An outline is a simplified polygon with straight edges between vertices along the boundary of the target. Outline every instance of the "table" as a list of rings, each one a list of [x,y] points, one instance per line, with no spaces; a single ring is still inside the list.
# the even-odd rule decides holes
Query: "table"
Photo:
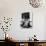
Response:
[[[35,41],[23,40],[12,40],[14,41],[10,40],[7,40],[7,43],[16,45],[17,46],[21,46],[21,45],[24,46],[41,46],[39,45],[43,46],[41,45],[46,46],[46,40],[43,40]],[[22,44],[23,44],[24,45],[22,45]]]

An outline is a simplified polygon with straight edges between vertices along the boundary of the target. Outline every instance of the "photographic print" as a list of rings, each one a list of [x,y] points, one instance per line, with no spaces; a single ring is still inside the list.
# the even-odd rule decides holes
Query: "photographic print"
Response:
[[[30,12],[24,12],[26,13],[22,13],[21,16],[22,21],[21,22],[21,27],[24,28],[32,28],[32,15],[30,18]]]

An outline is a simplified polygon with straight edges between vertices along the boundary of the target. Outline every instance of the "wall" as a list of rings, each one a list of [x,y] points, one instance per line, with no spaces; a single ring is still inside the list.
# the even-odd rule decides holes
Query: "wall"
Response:
[[[37,35],[37,37],[39,40],[45,40],[45,35],[46,33],[45,33],[45,29],[46,29],[45,27],[45,21],[46,21],[45,19],[45,15],[46,15],[46,7],[44,6],[39,8],[34,8],[30,6],[29,1],[28,0],[0,0],[0,17],[4,17],[5,15],[6,17],[12,17],[13,19],[12,25],[10,31],[7,32],[10,33],[13,37],[15,37],[17,40],[26,40],[29,39],[29,37],[32,37],[35,34]],[[32,29],[23,29],[20,27],[20,22],[21,22],[21,14],[22,12],[30,12],[32,14],[33,13],[33,28]],[[0,36],[0,39],[2,39],[2,36]],[[1,31],[0,35],[2,35],[1,33],[3,32]],[[45,33],[45,34],[44,33]]]

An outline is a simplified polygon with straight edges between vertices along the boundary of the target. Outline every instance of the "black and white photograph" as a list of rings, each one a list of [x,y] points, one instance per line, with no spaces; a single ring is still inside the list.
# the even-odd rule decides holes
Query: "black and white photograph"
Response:
[[[22,13],[21,18],[22,18],[22,21],[21,21],[21,27],[23,27],[23,28],[32,28],[32,24],[31,24],[33,21],[29,19],[32,19],[32,15],[30,15],[30,12],[25,12],[25,13]],[[31,16],[31,18],[30,17]]]

